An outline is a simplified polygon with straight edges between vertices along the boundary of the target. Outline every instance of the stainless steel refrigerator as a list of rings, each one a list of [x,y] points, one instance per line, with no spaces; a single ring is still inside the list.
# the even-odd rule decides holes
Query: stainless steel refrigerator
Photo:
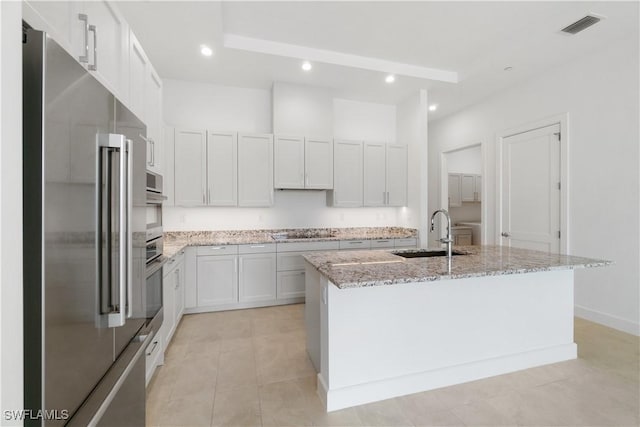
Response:
[[[23,32],[24,262],[24,363],[26,425],[96,425],[143,426],[145,421],[145,349],[158,325],[156,313],[149,314],[146,306],[145,269],[145,125],[63,49],[43,32],[25,28]]]

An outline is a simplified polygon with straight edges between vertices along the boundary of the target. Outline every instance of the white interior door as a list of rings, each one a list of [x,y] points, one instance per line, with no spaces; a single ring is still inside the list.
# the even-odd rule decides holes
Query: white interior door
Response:
[[[552,253],[559,253],[560,243],[560,125],[556,124],[504,138],[502,148],[502,221],[501,234],[502,245],[539,250]]]

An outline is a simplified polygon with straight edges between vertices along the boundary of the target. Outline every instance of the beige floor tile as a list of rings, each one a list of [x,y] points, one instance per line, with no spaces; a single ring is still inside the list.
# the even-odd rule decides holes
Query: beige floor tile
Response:
[[[463,424],[461,420],[448,410],[451,407],[449,402],[445,403],[433,392],[423,392],[396,398],[397,403],[403,412],[412,423],[417,426],[437,425],[440,426],[454,426]]]
[[[514,418],[497,409],[485,401],[474,401],[468,404],[456,407],[451,409],[451,412],[466,425],[471,426],[516,426],[517,422]]]
[[[157,418],[153,420],[155,425],[160,426],[188,426],[192,427],[207,426],[211,426],[211,421],[213,406],[213,399],[209,400],[201,399],[195,399],[189,396],[189,398],[170,400],[167,405],[162,408]]]
[[[454,386],[327,413],[316,391],[316,375],[306,353],[306,333],[304,329],[304,304],[201,314],[184,316],[165,355],[165,365],[158,368],[147,390],[147,425],[180,425],[279,426],[394,426],[404,425],[427,426],[468,425],[595,426],[640,426],[639,391],[640,339],[582,319],[575,320],[575,336],[580,358]]]
[[[230,390],[217,392],[215,398],[213,409],[212,426],[261,426],[262,422],[258,389],[257,385],[251,386],[241,386]]]
[[[216,386],[218,390],[227,390],[244,386],[257,386],[257,375],[255,359],[253,352],[240,350],[221,353],[219,358],[217,383]]]
[[[359,418],[365,426],[393,426],[397,427],[402,426],[411,426],[413,425],[404,413],[394,398],[382,401],[359,406],[356,409]]]

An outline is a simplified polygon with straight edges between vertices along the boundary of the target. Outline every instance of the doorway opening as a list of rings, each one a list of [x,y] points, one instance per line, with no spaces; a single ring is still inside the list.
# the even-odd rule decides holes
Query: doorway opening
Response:
[[[448,210],[451,217],[454,245],[481,245],[486,244],[486,203],[482,201],[485,193],[485,170],[484,151],[482,143],[474,143],[442,152],[441,156],[440,203],[441,208]],[[447,226],[441,223],[441,231]]]

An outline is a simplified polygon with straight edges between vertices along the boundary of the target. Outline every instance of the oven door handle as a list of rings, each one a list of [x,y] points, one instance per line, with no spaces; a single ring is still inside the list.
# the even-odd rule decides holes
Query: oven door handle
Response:
[[[155,193],[151,192],[147,192],[146,194],[146,198],[147,204],[161,204],[162,202],[163,201],[168,199],[167,197],[160,194]]]

